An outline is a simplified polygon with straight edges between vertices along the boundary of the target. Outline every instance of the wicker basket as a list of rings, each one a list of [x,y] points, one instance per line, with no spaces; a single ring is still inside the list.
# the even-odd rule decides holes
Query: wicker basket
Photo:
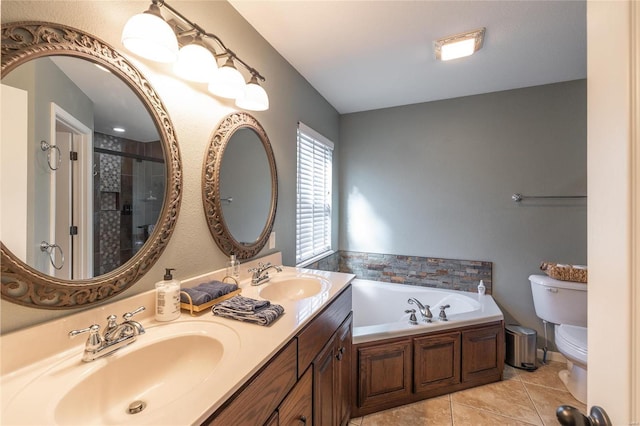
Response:
[[[540,268],[542,270],[550,277],[558,280],[587,283],[588,275],[586,266],[568,265],[559,264],[548,262],[542,262]]]

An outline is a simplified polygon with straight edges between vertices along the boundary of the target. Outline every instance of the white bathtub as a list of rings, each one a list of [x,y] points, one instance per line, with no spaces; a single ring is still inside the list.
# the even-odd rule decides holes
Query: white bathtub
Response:
[[[352,283],[353,293],[353,344],[442,330],[503,320],[503,315],[491,295],[480,296],[474,293],[409,285],[386,283],[360,279],[354,279]],[[423,323],[417,305],[408,303],[408,298],[416,297],[423,305],[430,305],[433,316],[432,323]],[[419,325],[409,325],[409,314],[404,312],[408,309],[415,309]],[[440,312],[439,307],[447,304],[451,305],[446,310],[448,321],[441,321],[437,318]]]

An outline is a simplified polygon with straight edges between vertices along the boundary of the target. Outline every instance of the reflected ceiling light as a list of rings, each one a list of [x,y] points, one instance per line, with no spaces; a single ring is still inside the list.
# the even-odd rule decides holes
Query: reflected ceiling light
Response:
[[[120,127],[113,127],[113,131],[120,133],[124,133],[126,130],[124,128]]]
[[[109,73],[111,73],[111,71],[105,67],[99,64],[94,64],[96,67],[102,71]]]
[[[128,20],[123,29],[122,36],[122,43],[129,50],[137,55],[157,62],[168,63],[175,62],[178,55],[178,44],[176,36],[169,24],[163,19],[156,1],[153,1],[148,10],[143,13],[135,15]]]
[[[482,47],[485,31],[485,27],[479,29],[458,34],[438,39],[434,42],[435,46],[435,53],[436,59],[444,61],[470,56]]]
[[[231,57],[228,57],[226,63],[213,74],[208,86],[208,90],[213,94],[220,97],[231,99],[236,99],[243,93],[245,82],[244,78],[240,72],[236,68]]]
[[[177,75],[186,80],[203,83],[208,82],[217,68],[217,63],[211,51],[203,44],[201,36],[197,36],[195,40],[191,43],[183,46],[179,51],[178,56],[178,60],[174,66],[174,71]]]
[[[187,80],[204,83],[208,82],[208,89],[214,95],[231,99],[242,98],[237,105],[245,105],[244,109],[262,110],[268,108],[268,96],[258,82],[266,80],[256,69],[250,66],[224,45],[220,38],[208,32],[187,18],[163,0],[152,0],[148,10],[129,19],[123,29],[122,42],[127,49],[139,56],[158,62],[174,63],[174,73]],[[251,76],[249,83],[245,85],[245,79],[233,62],[239,63]],[[173,17],[167,24],[160,12],[161,6],[169,11]],[[217,68],[217,59],[227,57],[226,62],[221,68]],[[179,44],[184,46],[178,51]]]
[[[251,79],[245,86],[242,94],[236,100],[236,106],[245,110],[258,111],[263,111],[269,109],[269,100],[265,89],[260,86],[255,75],[252,75]]]

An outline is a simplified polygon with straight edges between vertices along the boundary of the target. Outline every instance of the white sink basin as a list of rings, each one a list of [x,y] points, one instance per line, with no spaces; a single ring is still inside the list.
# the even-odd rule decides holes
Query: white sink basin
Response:
[[[328,290],[330,286],[329,282],[322,278],[310,275],[294,275],[296,276],[274,277],[272,280],[259,290],[259,294],[262,298],[270,300],[299,300],[313,297]]]
[[[47,369],[24,386],[3,408],[2,420],[8,424],[62,424],[77,425],[100,424],[158,424],[167,410],[180,410],[180,398],[202,398],[200,387],[207,382],[216,379],[216,371],[231,368],[241,345],[238,335],[230,328],[222,324],[199,321],[184,321],[151,327],[132,344],[112,354],[88,363],[82,362],[80,352]],[[129,414],[128,407],[135,401],[142,401],[147,405],[144,410],[136,414]]]

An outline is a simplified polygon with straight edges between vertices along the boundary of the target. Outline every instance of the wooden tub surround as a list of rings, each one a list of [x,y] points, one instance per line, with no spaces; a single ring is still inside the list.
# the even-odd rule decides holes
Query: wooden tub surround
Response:
[[[351,409],[351,417],[359,417],[379,411],[437,396],[501,380],[504,364],[504,320],[490,323],[470,326],[433,333],[427,333],[370,342],[353,345],[352,360],[352,385],[353,393]]]

